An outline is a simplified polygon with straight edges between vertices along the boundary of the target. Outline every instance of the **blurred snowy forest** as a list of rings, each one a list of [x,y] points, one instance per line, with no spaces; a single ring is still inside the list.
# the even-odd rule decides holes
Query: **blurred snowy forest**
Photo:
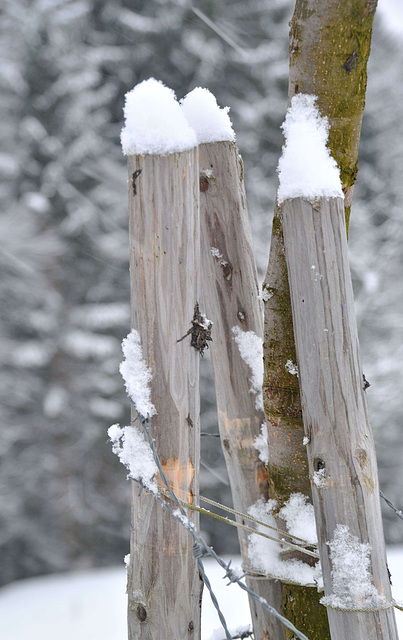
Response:
[[[84,566],[117,564],[128,551],[130,518],[129,483],[107,440],[106,430],[113,422],[129,423],[129,406],[117,368],[121,358],[120,343],[130,329],[128,251],[127,172],[119,141],[125,92],[152,75],[174,89],[179,99],[199,84],[212,90],[222,107],[228,104],[245,166],[247,194],[260,277],[266,269],[276,182],[276,167],[281,147],[280,125],[287,109],[288,23],[293,11],[293,0],[195,0],[150,0],[2,0],[0,46],[3,61],[0,70],[2,210],[0,221],[1,407],[0,454],[0,585],[22,577]],[[403,508],[403,438],[403,276],[403,188],[402,47],[398,37],[385,29],[381,15],[376,17],[361,149],[359,178],[354,198],[350,235],[351,258],[365,375],[372,385],[367,391],[377,443],[382,490]],[[203,437],[202,492],[225,503],[231,500],[218,438]],[[216,433],[213,385],[207,356],[203,362],[203,431]],[[237,546],[235,534],[203,520],[202,528],[217,551],[233,552]],[[403,542],[403,523],[385,510],[387,542]]]

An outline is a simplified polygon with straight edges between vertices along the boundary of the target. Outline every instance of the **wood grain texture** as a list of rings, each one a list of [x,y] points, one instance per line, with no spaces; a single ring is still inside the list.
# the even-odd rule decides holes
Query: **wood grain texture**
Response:
[[[296,363],[296,356],[290,296],[282,226],[277,206],[273,222],[269,262],[263,289],[265,294],[264,349],[264,371],[263,394],[268,434],[268,441],[270,454],[268,467],[270,492],[270,498],[277,501],[277,509],[276,520],[280,528],[285,529],[287,524],[278,516],[278,511],[292,494],[300,492],[312,502],[306,447],[303,445],[304,431],[298,377],[285,368],[288,361]],[[280,582],[282,595],[282,613],[312,640],[331,640],[326,609],[319,602],[321,596],[315,587],[301,587]],[[289,557],[307,561],[297,552],[292,552]],[[288,640],[293,636],[287,629],[284,634]]]
[[[262,311],[258,297],[258,284],[243,178],[243,166],[236,145],[230,141],[200,145],[200,192],[202,285],[205,308],[208,318],[214,322],[212,330],[213,341],[210,347],[216,390],[219,426],[223,451],[227,467],[235,509],[245,512],[262,496],[268,498],[268,480],[266,468],[258,457],[258,453],[253,444],[265,419],[263,411],[255,408],[255,397],[250,391],[250,370],[241,357],[232,332],[234,325],[244,331],[252,331],[261,337],[263,333]],[[250,601],[252,620],[256,638],[275,638],[279,640],[285,637],[283,625],[265,612],[255,601]],[[281,589],[279,583],[272,580],[250,580],[247,584],[279,610],[281,609]],[[240,532],[239,538],[244,566],[249,566],[247,543],[247,534]]]
[[[332,540],[336,524],[345,524],[360,541],[371,545],[371,568],[374,586],[390,602],[391,596],[387,571],[384,539],[379,500],[376,457],[363,384],[351,281],[348,260],[343,201],[339,199],[321,199],[312,204],[302,199],[292,199],[282,205],[282,217],[299,373],[302,405],[305,432],[310,441],[307,448],[311,480],[319,468],[324,467],[323,487],[312,482],[312,491],[319,538],[319,548],[324,576],[326,596],[332,593],[331,566],[327,541]],[[395,640],[397,636],[393,610],[359,613],[348,613],[327,609],[332,640],[352,639],[357,640]]]
[[[146,361],[153,373],[151,399],[159,413],[151,419],[151,428],[158,452],[174,486],[186,500],[198,494],[198,471],[200,452],[199,413],[199,354],[190,344],[190,336],[177,342],[189,330],[199,292],[199,226],[198,151],[194,149],[183,153],[166,156],[131,156],[129,162],[130,257],[132,326],[139,331]],[[200,611],[201,585],[196,563],[192,554],[192,540],[187,531],[157,504],[151,496],[139,493],[138,486],[133,482],[131,556],[128,577],[128,612],[129,640],[159,640],[163,638],[199,640],[200,636]],[[191,519],[197,525],[197,514],[192,514]],[[137,173],[134,190],[132,176]]]

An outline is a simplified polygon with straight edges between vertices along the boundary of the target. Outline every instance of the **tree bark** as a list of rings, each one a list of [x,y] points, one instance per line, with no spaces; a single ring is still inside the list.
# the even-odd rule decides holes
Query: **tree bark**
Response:
[[[389,604],[391,599],[380,505],[376,455],[368,413],[360,357],[352,288],[348,258],[343,202],[341,198],[321,199],[313,203],[297,198],[282,204],[282,215],[301,391],[304,424],[318,535],[318,542],[326,595],[333,594],[334,584],[332,580],[328,541],[332,541],[337,524],[347,525],[350,533],[371,546],[371,569],[372,583]],[[355,640],[396,640],[397,634],[393,608],[380,611],[357,612],[353,614],[329,608],[328,615],[332,640],[351,638]],[[365,606],[358,598],[351,606],[358,609]]]
[[[232,331],[233,326],[245,331],[253,331],[257,336],[262,337],[263,321],[252,242],[243,177],[243,165],[236,144],[231,141],[200,145],[200,192],[202,287],[207,317],[213,321],[212,338],[210,349],[216,389],[219,428],[222,447],[228,472],[235,509],[244,513],[262,496],[268,498],[268,480],[267,471],[254,446],[254,438],[259,435],[262,424],[265,420],[263,409],[256,406],[256,398],[250,391],[250,370],[241,356]],[[270,615],[254,600],[250,599],[250,606],[255,638],[284,638],[283,625]],[[248,584],[256,592],[279,610],[281,606],[281,592],[278,582],[268,579],[264,580],[248,578]],[[248,554],[248,534],[238,529],[243,565],[246,569],[250,564]]]
[[[318,99],[317,104],[321,114],[328,117],[331,125],[328,144],[332,156],[338,164],[345,197],[347,228],[349,218],[354,184],[357,176],[358,151],[365,100],[367,81],[367,65],[371,44],[373,20],[378,0],[297,0],[293,17],[290,23],[290,47],[289,102],[296,93],[307,93],[316,95]]]
[[[376,0],[297,0],[290,26],[290,67],[289,102],[296,93],[314,94],[319,98],[317,103],[322,115],[328,116],[330,123],[329,147],[340,168],[342,185],[345,196],[346,226],[349,219],[353,188],[357,172],[358,146],[365,100],[367,63],[369,54]],[[298,378],[290,374],[285,366],[288,361],[296,364],[296,357],[282,222],[277,207],[274,216],[268,269],[263,287],[265,303],[264,348],[264,406],[268,425],[270,497],[276,499],[280,507],[291,493],[300,492],[311,497],[306,450],[302,441],[304,436]],[[320,595],[313,588],[282,585],[283,613],[312,640],[330,638],[326,610],[319,602]],[[308,602],[311,613],[303,614]],[[287,640],[292,636],[286,631]]]
[[[130,257],[132,325],[139,331],[145,359],[152,372],[151,399],[158,413],[151,418],[151,429],[164,470],[172,487],[179,497],[191,503],[198,494],[198,472],[200,453],[199,412],[199,353],[190,344],[190,335],[178,342],[189,330],[199,296],[199,233],[198,150],[193,150],[167,156],[129,156]],[[189,533],[149,495],[139,491],[138,485],[133,482],[131,549],[128,576],[128,623],[130,640],[158,640],[162,637],[195,640],[200,639],[200,609],[202,588]],[[198,526],[197,516],[194,512],[188,516]]]

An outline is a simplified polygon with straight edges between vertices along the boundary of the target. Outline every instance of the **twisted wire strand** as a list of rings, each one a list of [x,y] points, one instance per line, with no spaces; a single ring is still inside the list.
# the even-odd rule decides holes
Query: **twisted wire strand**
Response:
[[[317,544],[309,542],[297,536],[293,535],[288,532],[271,525],[253,517],[251,515],[242,513],[227,506],[210,499],[203,496],[199,496],[199,500],[235,515],[236,515],[275,531],[280,534],[286,536],[295,540],[306,546],[311,547],[317,548]]]
[[[180,503],[185,507],[189,509],[219,520],[224,523],[241,529],[251,533],[256,534],[272,541],[276,542],[314,558],[319,559],[319,555],[318,552],[312,551],[302,546],[294,544],[283,539],[279,539],[275,537],[243,524],[239,522],[219,515],[195,505],[193,505],[179,498]],[[285,535],[290,535],[285,532],[270,525],[265,525],[270,528]],[[169,495],[167,491],[160,487],[159,488],[160,492],[165,496]],[[260,521],[250,517],[250,519],[258,524],[265,524]],[[232,512],[232,509],[221,507],[231,512]],[[200,496],[199,500],[203,500]],[[213,503],[217,505],[220,503]]]
[[[403,512],[399,509],[384,495],[382,491],[379,491],[381,497],[386,503],[395,513],[399,518],[403,520]]]

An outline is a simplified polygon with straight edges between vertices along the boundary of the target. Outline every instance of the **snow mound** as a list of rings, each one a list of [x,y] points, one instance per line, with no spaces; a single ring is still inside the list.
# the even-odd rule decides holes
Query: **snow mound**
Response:
[[[235,135],[229,115],[229,107],[220,108],[214,95],[207,88],[197,87],[183,98],[180,102],[183,112],[189,124],[194,129],[199,144],[216,142],[221,141],[235,141]]]
[[[197,146],[196,134],[189,125],[172,89],[168,88],[160,81],[151,78],[138,84],[130,91],[126,93],[124,111],[125,125],[121,132],[121,140],[123,155],[141,155],[152,154],[165,156],[177,152],[181,152]]]
[[[278,194],[278,202],[281,203],[287,199],[299,197],[309,199],[321,197],[344,197],[340,180],[339,170],[327,147],[329,123],[327,118],[321,116],[316,103],[317,97],[313,95],[299,94],[294,96],[282,127],[285,138],[285,145],[278,164],[279,183]]]

